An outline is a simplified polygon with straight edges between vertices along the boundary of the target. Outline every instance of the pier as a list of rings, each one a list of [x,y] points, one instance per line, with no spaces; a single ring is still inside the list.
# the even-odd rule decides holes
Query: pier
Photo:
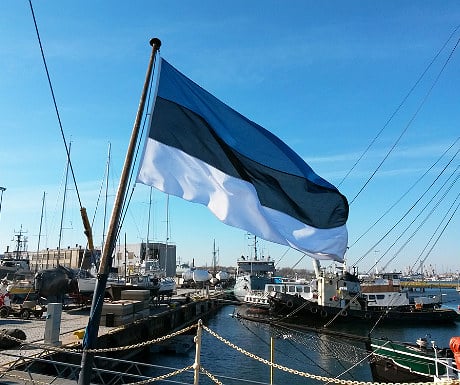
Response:
[[[187,328],[193,329],[199,319],[205,320],[225,303],[222,292],[199,292],[179,289],[177,295],[161,303],[151,303],[149,298],[147,305],[144,301],[120,300],[107,303],[98,333],[96,366],[95,374],[98,378],[98,383],[105,383],[104,378],[124,375],[125,369],[135,364],[129,360],[149,347],[145,342],[157,339]],[[3,350],[0,356],[0,383],[6,383],[10,385],[23,384],[56,384],[63,385],[74,384],[80,371],[82,340],[89,316],[89,308],[71,307],[62,310],[58,341],[50,342],[45,335],[46,313],[43,318],[26,320],[10,317],[0,319],[0,329],[21,329],[27,337],[18,348]],[[126,376],[132,380],[137,376]]]
[[[438,288],[443,289],[454,289],[458,287],[458,283],[454,281],[406,281],[400,280],[400,286],[404,289],[434,289]]]

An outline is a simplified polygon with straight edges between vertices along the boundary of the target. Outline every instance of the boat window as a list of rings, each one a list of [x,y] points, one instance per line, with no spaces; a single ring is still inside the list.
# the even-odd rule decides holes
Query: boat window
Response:
[[[275,286],[275,291],[277,292],[281,292],[281,290],[280,286]]]
[[[375,300],[375,298],[376,300],[375,295],[370,294],[369,296],[368,294],[368,299],[371,300]]]
[[[302,286],[296,286],[296,291],[297,293],[301,293],[302,291]]]
[[[293,286],[289,286],[288,289],[289,292],[294,292],[295,291],[295,287]]]
[[[308,286],[304,286],[304,291],[305,293],[309,293],[310,291],[310,287]]]
[[[269,285],[268,287],[267,285],[267,291],[269,292],[274,291],[274,290],[273,286]]]
[[[385,296],[384,294],[378,294],[376,295],[377,299],[382,300],[386,297]]]

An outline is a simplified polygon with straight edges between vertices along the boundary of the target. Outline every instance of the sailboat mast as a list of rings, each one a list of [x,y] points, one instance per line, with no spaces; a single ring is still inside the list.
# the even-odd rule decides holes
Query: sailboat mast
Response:
[[[148,218],[147,229],[146,246],[145,259],[151,259],[149,244],[149,233],[151,217],[151,213],[152,197],[152,193],[153,189],[154,188],[150,187],[149,199],[149,203]]]
[[[213,245],[213,268],[214,278],[216,274],[216,249],[215,240],[214,238]]]
[[[90,385],[92,366],[94,357],[94,353],[89,353],[88,350],[94,348],[96,344],[98,333],[104,295],[109,271],[112,264],[113,252],[115,248],[122,210],[129,181],[129,177],[133,162],[143,114],[156,55],[161,45],[161,40],[154,38],[149,41],[152,49],[142,93],[125,160],[113,208],[107,236],[102,255],[88,323],[83,341],[83,351],[81,365],[81,369],[78,381],[78,385]]]
[[[44,210],[45,198],[45,192],[43,192],[42,205],[41,209],[41,213],[39,229],[38,241],[37,248],[37,258],[35,266],[35,272],[37,272],[38,268],[38,262],[40,246],[41,238],[42,227]]]
[[[166,235],[165,254],[165,271],[167,270],[168,262],[168,251],[169,231],[169,194],[167,194],[166,205]]]
[[[107,212],[108,191],[109,177],[110,168],[111,154],[111,144],[109,141],[108,150],[108,156],[106,170],[106,177],[105,196],[104,213],[103,224],[102,245],[104,245],[105,239],[106,222]]]
[[[67,190],[68,177],[69,171],[70,162],[70,158],[71,142],[69,144],[68,158],[66,167],[66,171],[64,187],[63,199],[62,206],[61,215],[60,228],[58,244],[57,264],[59,265],[60,254],[62,237],[63,225],[65,206],[66,202]]]

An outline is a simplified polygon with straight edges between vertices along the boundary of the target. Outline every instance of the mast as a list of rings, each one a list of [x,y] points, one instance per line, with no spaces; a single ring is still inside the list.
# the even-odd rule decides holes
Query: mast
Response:
[[[24,236],[24,232],[21,225],[19,232],[13,236],[17,239],[15,240],[16,244],[16,248],[15,255],[16,255],[15,259],[17,260],[22,259],[23,252],[24,253],[27,249],[27,242],[28,240],[26,236]]]
[[[111,144],[109,141],[108,150],[108,156],[106,168],[106,174],[105,197],[104,211],[103,228],[102,241],[102,245],[104,245],[105,239],[106,222],[107,212],[108,191],[109,179],[110,164],[111,156]]]
[[[57,263],[59,266],[59,264],[61,245],[63,226],[64,213],[67,193],[67,188],[69,169],[70,163],[70,159],[71,141],[69,144],[69,151],[68,155],[69,155],[67,162],[64,189],[63,199],[62,206],[61,214],[60,229],[58,245],[58,253],[57,257],[58,257]]]
[[[146,247],[145,260],[151,259],[149,243],[149,234],[151,217],[151,213],[152,197],[152,193],[153,187],[150,187],[149,200],[148,220],[147,228]]]
[[[169,232],[169,194],[167,194],[166,205],[166,234],[165,253],[165,272],[166,272],[168,264],[168,252]]]
[[[87,349],[93,349],[96,345],[104,295],[109,271],[112,264],[113,252],[115,248],[117,236],[123,204],[129,180],[129,176],[132,166],[142,118],[147,96],[156,54],[161,46],[161,40],[154,38],[149,41],[152,49],[138,110],[132,132],[116,196],[114,203],[106,240],[102,255],[93,298],[90,315],[83,341],[83,349],[81,365],[81,369],[78,381],[78,385],[90,385],[92,366],[94,357],[94,353],[89,353]]]
[[[216,247],[215,240],[214,238],[213,245],[213,268],[214,278],[216,275]]]
[[[46,195],[45,191],[43,194],[42,203],[41,213],[40,222],[38,239],[37,250],[37,258],[35,266],[35,272],[37,272],[38,268],[38,262],[40,246],[41,236],[42,226],[44,209],[45,199],[45,193]]]

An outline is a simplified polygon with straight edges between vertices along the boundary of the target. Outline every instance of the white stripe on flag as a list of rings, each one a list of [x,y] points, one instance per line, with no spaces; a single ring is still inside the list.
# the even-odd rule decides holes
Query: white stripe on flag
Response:
[[[332,259],[341,261],[347,244],[347,231],[345,225],[330,229],[319,229],[311,227],[284,213],[262,206],[259,201],[253,185],[243,180],[229,176],[221,171],[186,153],[148,138],[142,163],[139,172],[137,181],[152,186],[166,193],[177,196],[189,201],[204,204],[220,220],[228,225],[240,228],[266,240],[289,246],[304,252],[317,259]]]

